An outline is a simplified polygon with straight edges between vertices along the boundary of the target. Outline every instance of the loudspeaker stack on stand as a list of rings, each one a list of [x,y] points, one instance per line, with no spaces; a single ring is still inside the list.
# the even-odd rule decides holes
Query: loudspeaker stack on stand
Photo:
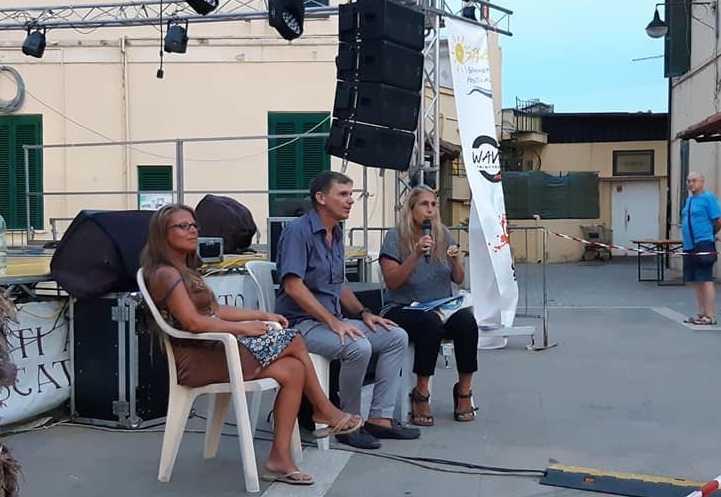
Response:
[[[366,166],[388,168],[404,171],[408,169],[414,144],[421,98],[425,18],[423,13],[390,0],[360,0],[354,3],[339,5],[339,50],[336,62],[338,79],[333,112],[333,121],[327,145],[328,153]]]

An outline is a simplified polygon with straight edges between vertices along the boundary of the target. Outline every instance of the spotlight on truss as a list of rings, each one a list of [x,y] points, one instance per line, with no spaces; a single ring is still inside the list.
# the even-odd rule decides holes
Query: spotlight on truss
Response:
[[[29,27],[28,27],[26,38],[23,43],[22,50],[23,54],[37,58],[42,58],[46,47],[46,41],[45,30],[41,31],[38,27],[33,33]]]
[[[185,27],[171,21],[169,21],[166,35],[164,39],[164,52],[184,54],[187,50],[188,38],[187,32],[188,26],[188,22],[185,23]]]
[[[219,0],[187,0],[188,5],[195,10],[199,14],[206,15],[211,12],[217,8],[219,4]]]
[[[268,4],[269,14],[269,24],[276,29],[283,38],[290,41],[301,36],[303,32],[303,27],[305,8],[303,0],[269,0]]]

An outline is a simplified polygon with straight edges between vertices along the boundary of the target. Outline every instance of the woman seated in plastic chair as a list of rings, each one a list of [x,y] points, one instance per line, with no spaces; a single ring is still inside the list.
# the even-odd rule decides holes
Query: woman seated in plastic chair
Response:
[[[194,211],[189,207],[181,205],[169,205],[158,210],[151,218],[147,243],[140,259],[154,300],[170,324],[190,332],[226,332],[237,336],[244,380],[274,378],[281,387],[274,404],[274,440],[265,468],[264,479],[302,485],[313,484],[313,478],[296,467],[291,455],[291,438],[303,392],[314,406],[314,420],[330,427],[315,436],[324,436],[355,431],[362,425],[362,418],[341,412],[330,402],[323,392],[301,337],[287,327],[288,323],[284,317],[276,314],[219,305],[197,269],[201,265],[197,253],[198,227]],[[229,381],[224,349],[221,343],[196,340],[171,339],[177,367],[177,376],[180,384],[193,387]]]
[[[454,419],[460,422],[472,421],[476,415],[471,396],[472,375],[477,369],[477,358],[478,328],[471,308],[462,309],[456,312],[444,323],[436,312],[402,309],[413,302],[425,302],[452,296],[452,283],[461,284],[464,279],[463,256],[448,229],[440,221],[437,196],[433,190],[425,186],[418,186],[411,190],[401,210],[398,226],[386,234],[380,252],[380,263],[386,286],[386,310],[384,316],[394,321],[406,330],[415,350],[413,371],[417,376],[417,382],[411,393],[411,423],[421,426],[432,426],[434,421],[431,413],[429,383],[434,371],[442,339],[453,339],[459,380],[453,387]],[[423,230],[424,221],[427,226],[430,220],[431,235],[424,235]]]

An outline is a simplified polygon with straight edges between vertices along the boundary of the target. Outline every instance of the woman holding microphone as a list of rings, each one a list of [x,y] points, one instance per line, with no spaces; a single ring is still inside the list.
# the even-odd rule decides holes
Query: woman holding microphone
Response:
[[[472,402],[472,375],[477,369],[478,328],[471,308],[462,309],[454,313],[445,323],[437,313],[403,308],[414,302],[426,302],[452,296],[452,283],[461,284],[464,279],[463,255],[447,227],[440,222],[437,193],[425,186],[417,186],[411,190],[401,210],[398,225],[386,234],[380,252],[380,264],[387,289],[385,301],[388,305],[385,315],[407,331],[410,341],[416,346],[413,370],[417,377],[417,383],[411,394],[412,409],[411,423],[421,426],[432,426],[434,422],[430,407],[429,381],[434,372],[442,339],[453,339],[459,381],[453,386],[454,418],[460,422],[471,421],[476,417]]]

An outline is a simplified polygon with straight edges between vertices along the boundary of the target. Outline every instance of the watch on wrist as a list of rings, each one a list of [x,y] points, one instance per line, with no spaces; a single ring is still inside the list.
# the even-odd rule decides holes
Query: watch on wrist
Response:
[[[369,308],[364,306],[359,312],[358,315],[359,318],[363,318],[362,317],[364,313],[368,313],[372,314],[372,312]]]

